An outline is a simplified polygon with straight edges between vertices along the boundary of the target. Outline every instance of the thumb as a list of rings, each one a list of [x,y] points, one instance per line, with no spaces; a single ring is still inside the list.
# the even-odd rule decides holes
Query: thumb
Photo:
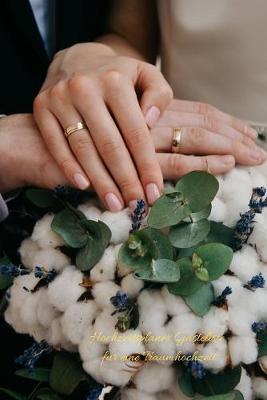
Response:
[[[172,99],[173,97],[173,92],[170,86],[163,76],[159,69],[153,65],[144,62],[140,62],[139,67],[139,72],[137,84],[137,89],[140,94],[141,92],[140,106],[145,117],[147,125],[151,128],[154,126],[160,115],[166,108]]]

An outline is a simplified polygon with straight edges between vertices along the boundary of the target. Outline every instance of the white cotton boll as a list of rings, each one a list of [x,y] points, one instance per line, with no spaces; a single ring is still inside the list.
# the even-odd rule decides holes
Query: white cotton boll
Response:
[[[263,356],[259,358],[258,361],[260,367],[262,371],[266,374],[267,374],[267,356]]]
[[[249,174],[251,178],[253,188],[264,186],[262,187],[266,187],[267,183],[267,175],[266,177],[259,171],[254,167],[250,169],[249,170]]]
[[[48,288],[47,293],[50,303],[60,311],[63,312],[72,304],[76,302],[85,290],[80,284],[83,278],[83,274],[79,271],[73,266],[68,266],[63,270],[61,274],[54,279],[54,281],[49,284]]]
[[[91,202],[87,202],[80,205],[79,204],[78,210],[82,212],[86,217],[88,220],[92,220],[97,221],[100,219],[102,213],[100,209],[92,205]]]
[[[25,300],[21,309],[20,315],[23,322],[29,326],[38,325],[39,323],[37,316],[37,310],[39,299],[41,298],[41,294],[40,291],[38,291],[34,293],[29,293],[29,295]]]
[[[258,348],[257,343],[255,338],[251,336],[233,336],[228,340],[229,349],[232,365],[235,366],[242,362],[246,364],[250,364],[256,361],[258,353]]]
[[[99,282],[94,285],[92,290],[92,294],[98,306],[102,308],[106,307],[111,305],[110,298],[116,295],[117,292],[120,291],[120,286],[119,286],[113,282],[109,281],[105,281],[107,282]]]
[[[64,245],[64,242],[62,238],[52,230],[51,225],[52,222],[54,217],[54,214],[47,214],[39,220],[36,224],[33,231],[32,236],[32,240],[34,240],[40,248],[42,248],[53,247],[53,248]]]
[[[133,381],[135,384],[137,389],[151,394],[166,390],[167,390],[173,385],[175,378],[175,370],[171,367],[162,365],[155,363],[150,362],[144,365],[140,371],[135,376]]]
[[[141,391],[139,391],[135,389],[126,389],[122,391],[121,396],[121,400],[157,400],[157,397],[154,396]],[[188,398],[186,399],[188,400]]]
[[[266,180],[267,180],[267,162],[266,160],[263,164],[259,165],[253,167],[253,170],[263,175]]]
[[[257,275],[260,271],[260,264],[258,256],[256,250],[250,246],[247,245],[242,248],[242,250],[235,252],[233,258],[232,262],[229,269],[242,280],[243,283],[247,283],[252,277],[252,276]]]
[[[129,210],[127,208],[123,210],[116,213],[108,211],[104,212],[101,216],[101,221],[105,223],[110,229],[112,233],[111,242],[111,243],[116,244],[123,243],[127,241],[129,234],[130,229],[131,231],[132,223],[131,218],[129,214]]]
[[[222,275],[218,280],[212,281],[212,283],[214,290],[215,297],[219,296],[228,285],[232,290],[231,294],[227,296],[227,302],[229,306],[234,306],[239,305],[243,298],[247,293],[247,290],[242,287],[242,283],[238,277],[226,275]]]
[[[265,378],[257,377],[253,379],[253,392],[254,390],[255,397],[261,400],[266,400],[267,396],[267,381]]]
[[[215,307],[211,307],[208,313],[202,318],[201,333],[204,335],[210,334],[211,335],[216,335],[221,336],[228,330],[229,322],[229,315],[227,311],[221,308]]]
[[[257,288],[254,292],[250,292],[248,298],[248,306],[247,306],[249,310],[254,316],[254,321],[263,319],[264,321],[267,317],[267,290],[262,288]]]
[[[140,330],[136,329],[128,329],[126,332],[120,333],[120,340],[115,340],[111,341],[109,345],[109,349],[110,353],[119,356],[119,357],[134,354],[143,354],[145,351],[145,347],[143,343],[135,338],[135,334],[137,336],[142,336],[142,332]]]
[[[100,334],[104,336],[102,339],[104,343],[108,343],[110,342],[110,338],[114,333],[116,329],[115,326],[117,322],[118,318],[118,315],[114,314],[115,315],[110,315],[114,312],[114,307],[110,306],[111,307],[106,307],[96,318],[93,326],[93,330],[95,334]]]
[[[30,330],[29,334],[33,337],[36,342],[41,342],[42,340],[46,340],[47,336],[47,332],[49,331],[42,326],[40,325],[34,325],[36,326],[32,326],[32,328]]]
[[[101,365],[102,365],[102,357],[101,359],[100,357],[96,359],[92,359],[88,361],[83,362],[83,369],[94,379],[98,382],[103,384],[107,383],[103,380]]]
[[[123,361],[108,361],[106,360],[101,364],[100,369],[102,376],[103,381],[112,385],[119,386],[124,386],[128,384],[135,372],[134,368],[127,367],[127,362]]]
[[[169,400],[189,400],[188,396],[185,396],[183,392],[181,390],[177,379],[181,377],[181,369],[177,369],[176,375],[177,375],[175,382],[169,390]],[[195,396],[194,399],[195,400]]]
[[[181,296],[176,296],[170,293],[166,285],[164,285],[161,290],[162,297],[165,304],[167,314],[171,316],[179,315],[191,311],[190,309],[184,301]]]
[[[61,347],[61,343],[62,343],[64,339],[63,336],[64,336],[62,331],[61,320],[60,318],[56,318],[52,323],[48,332],[47,340],[49,344],[56,348],[57,348]]]
[[[39,279],[35,277],[34,273],[30,273],[30,274],[22,276],[17,276],[19,277],[15,278],[13,284],[10,289],[10,305],[14,306],[20,310],[23,306],[24,303],[28,297],[32,295],[31,292],[35,287],[39,281]]]
[[[203,344],[198,346],[199,353],[203,356],[210,357],[210,359],[204,360],[200,360],[204,367],[210,370],[215,373],[219,372],[225,368],[228,362],[228,348],[226,340],[222,337],[223,338],[216,339],[204,345]]]
[[[255,315],[249,312],[250,311],[246,308],[242,307],[242,304],[240,304],[240,307],[229,307],[228,310],[230,322],[229,323],[229,328],[234,335],[246,336],[250,336],[255,337],[255,333],[252,331],[251,326],[254,321],[255,321]]]
[[[244,208],[242,209],[247,208],[249,200],[251,196],[252,192],[252,183],[251,178],[247,170],[237,167],[229,172],[223,177],[222,186],[222,196],[225,201],[233,203],[233,202],[238,203]]]
[[[62,269],[70,264],[70,259],[58,249],[50,248],[46,248],[48,249],[43,249],[35,253],[34,258],[33,256],[32,263],[33,267],[38,266],[42,267],[47,270],[55,269],[57,271],[61,271]]]
[[[26,323],[22,321],[20,315],[20,308],[9,305],[9,306],[5,312],[4,316],[5,320],[8,324],[12,326],[12,327],[17,333],[24,334],[28,334],[29,332],[29,326],[25,324]]]
[[[227,208],[225,204],[220,198],[217,197],[216,196],[212,202],[212,207],[209,219],[210,220],[217,222],[222,222],[225,220],[227,213]]]
[[[171,333],[172,333],[176,343],[177,350],[186,353],[192,352],[196,349],[196,345],[192,338],[196,333],[200,332],[201,326],[201,318],[192,313],[187,313],[173,317],[171,321],[168,324],[169,329]]]
[[[164,359],[157,361],[158,363],[162,363],[165,365],[169,365],[173,362],[171,358],[172,357],[176,354],[176,346],[171,333],[168,326],[160,327],[154,332],[150,332],[155,335],[155,340],[146,342],[146,350],[147,350],[154,353],[159,356],[164,356],[165,358]],[[166,358],[168,356],[170,356],[170,360]]]
[[[84,303],[80,302],[76,303],[70,305],[67,309],[62,317],[61,322],[64,335],[69,341],[76,345],[78,345],[82,340],[86,331],[87,327],[91,325],[96,315],[98,309],[94,301],[90,300]]]
[[[154,312],[154,308],[159,310],[163,312],[166,312],[166,306],[163,298],[160,291],[156,290],[144,289],[141,293],[138,298],[138,304],[140,308],[144,307],[145,308],[149,308],[149,307],[153,308]]]
[[[107,349],[107,346],[97,339],[97,336],[94,336],[95,331],[92,325],[85,330],[83,339],[82,340],[79,345],[79,350],[80,356],[83,361],[87,361],[95,359],[100,357],[104,354]]]
[[[106,248],[102,257],[98,263],[91,269],[90,273],[90,277],[92,281],[97,282],[111,280],[113,280],[115,275],[116,265],[117,264],[116,259],[115,253],[114,246],[110,245],[110,246]]]
[[[40,296],[38,301],[37,310],[36,308],[37,317],[38,321],[43,327],[48,328],[50,327],[54,319],[58,318],[60,316],[60,312],[53,306],[50,303],[47,295],[47,291],[45,290],[40,290]]]
[[[33,262],[35,255],[40,249],[40,248],[37,243],[30,238],[26,238],[28,239],[23,240],[20,246],[19,251],[21,257],[21,261],[24,266],[32,270],[35,266]]]
[[[252,382],[250,376],[249,376],[244,368],[242,368],[241,371],[241,376],[240,381],[236,387],[235,386],[235,390],[238,390],[243,394],[244,400],[251,400],[253,399],[252,386]]]
[[[142,280],[134,278],[133,274],[129,274],[122,279],[121,284],[121,288],[123,292],[127,293],[128,297],[133,299],[137,297],[140,291],[144,286],[144,282]]]
[[[139,324],[142,330],[147,333],[150,331],[152,331],[154,335],[155,333],[160,326],[163,326],[166,321],[167,317],[167,313],[166,306],[161,295],[161,292],[157,290],[143,290],[139,296],[137,302],[138,302],[140,318],[139,319]],[[150,311],[153,310],[153,312]]]
[[[259,254],[260,258],[263,262],[267,263],[267,249],[266,242],[267,232],[267,228],[266,224],[256,223],[254,226],[252,233],[249,238],[247,242],[257,247],[257,253]]]

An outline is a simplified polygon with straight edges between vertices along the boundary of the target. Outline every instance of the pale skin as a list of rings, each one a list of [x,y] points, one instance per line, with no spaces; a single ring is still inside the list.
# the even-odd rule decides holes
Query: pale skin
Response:
[[[157,34],[156,15],[151,1],[117,0],[109,23],[114,34],[99,39],[99,43],[79,44],[58,53],[52,62],[45,82],[34,104],[34,116],[46,144],[47,149],[40,138],[32,141],[39,131],[29,116],[20,115],[0,119],[0,134],[9,131],[9,141],[0,141],[1,153],[7,155],[0,161],[1,169],[0,188],[1,192],[29,184],[52,187],[59,183],[65,183],[84,189],[89,187],[94,188],[106,207],[115,212],[137,198],[146,198],[151,205],[161,193],[163,178],[174,179],[192,170],[208,170],[216,174],[229,171],[237,163],[251,165],[259,164],[267,157],[255,144],[256,132],[243,122],[205,104],[172,100],[172,91],[156,67],[145,62],[154,62],[157,51],[155,38]],[[184,126],[181,147],[182,154],[172,154],[171,149],[172,126]],[[90,132],[83,130],[71,136],[68,143],[63,134],[63,128],[84,119]],[[13,144],[24,129],[23,147],[16,149]],[[39,149],[31,161],[33,142]],[[41,168],[51,162],[51,170]],[[153,18],[146,18],[148,9]],[[138,20],[137,27],[130,23]],[[25,134],[28,128],[32,135]],[[13,168],[17,161],[18,169]]]

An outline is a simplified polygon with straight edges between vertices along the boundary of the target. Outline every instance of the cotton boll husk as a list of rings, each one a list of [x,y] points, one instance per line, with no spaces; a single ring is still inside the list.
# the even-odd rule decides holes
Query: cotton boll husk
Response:
[[[251,326],[252,324],[255,320],[255,314],[252,314],[247,308],[243,308],[241,303],[239,307],[230,307],[228,308],[229,318],[229,328],[234,335],[246,336],[250,336],[255,337],[255,333],[252,331]]]
[[[238,390],[243,394],[244,400],[251,400],[253,399],[252,386],[252,382],[250,376],[249,376],[244,368],[242,368],[241,371],[241,376],[240,381],[236,387],[235,386],[235,390]]]
[[[83,274],[79,271],[73,266],[69,266],[64,269],[60,275],[56,277],[54,281],[49,284],[48,288],[47,293],[50,303],[60,311],[63,312],[72,304],[76,302],[85,290],[80,284],[83,278]]]
[[[113,335],[116,329],[115,326],[117,322],[118,318],[118,315],[114,314],[115,315],[111,315],[114,310],[114,307],[110,306],[111,307],[106,307],[96,318],[94,323],[93,328],[94,333],[103,335],[107,338],[103,340],[106,344],[110,342],[110,338],[109,337]]]
[[[263,400],[266,400],[267,396],[267,379],[259,377],[257,377],[253,379],[253,390],[256,398]]]
[[[212,202],[212,207],[209,219],[216,222],[222,222],[225,220],[227,213],[227,208],[225,204],[220,198],[217,197],[216,196]]]
[[[228,348],[226,340],[222,337],[217,340],[217,339],[203,345],[203,344],[197,346],[197,350],[199,351],[202,356],[215,356],[210,359],[205,360],[201,360],[201,362],[204,366],[204,367],[213,372],[217,373],[225,368],[227,364],[228,360]]]
[[[54,214],[47,214],[39,220],[36,224],[33,230],[32,236],[32,240],[36,242],[39,247],[44,249],[48,247],[53,247],[53,248],[61,246],[65,245],[64,244],[64,242],[61,237],[52,230],[51,225],[54,218]]]
[[[70,259],[58,249],[50,248],[46,248],[48,249],[43,249],[35,253],[32,262],[34,266],[38,266],[42,267],[47,270],[55,269],[57,271],[61,271],[62,269],[70,264]]]
[[[129,214],[129,210],[127,208],[123,210],[116,213],[108,211],[104,212],[101,216],[101,221],[105,223],[110,229],[112,233],[111,242],[111,243],[116,244],[122,243],[127,241],[129,235],[129,231],[130,231],[132,226],[132,222]]]
[[[106,248],[102,257],[98,263],[91,269],[90,273],[90,277],[92,281],[98,282],[102,281],[113,280],[115,275],[116,265],[117,264],[116,259],[115,253],[114,246],[110,245],[110,246]]]
[[[209,334],[221,336],[227,331],[229,323],[229,316],[227,311],[221,308],[215,307],[211,307],[211,308],[207,314],[203,316],[201,328],[201,333],[205,335]]]
[[[98,309],[94,301],[90,300],[84,303],[80,302],[76,303],[70,305],[67,309],[62,317],[61,322],[64,335],[72,344],[78,345],[82,340],[86,331],[87,327],[91,325],[93,320],[95,317]]]
[[[113,282],[109,281],[105,281],[107,282],[99,282],[94,285],[92,290],[92,294],[95,300],[95,301],[100,308],[104,308],[111,305],[110,298],[116,295],[117,292],[122,288]]]
[[[82,212],[86,217],[88,220],[92,220],[97,221],[100,219],[102,213],[100,209],[92,205],[91,202],[87,202],[80,205],[79,204],[78,210]]]
[[[140,291],[144,286],[144,282],[142,280],[134,278],[134,277],[131,273],[123,278],[120,284],[121,284],[121,288],[123,292],[127,293],[128,297],[132,299],[136,298],[138,295]]]
[[[40,249],[40,248],[37,243],[30,238],[26,238],[28,239],[23,240],[19,249],[19,251],[21,259],[22,264],[27,268],[32,270],[35,266],[33,262],[34,260],[35,255]]]
[[[158,400],[158,397],[153,396],[141,391],[139,391],[135,389],[126,389],[122,391],[121,396],[121,400]]]
[[[179,315],[191,311],[182,298],[174,295],[169,292],[167,287],[168,286],[164,285],[161,290],[162,297],[165,304],[167,314],[171,316]]]
[[[143,354],[145,351],[145,347],[143,343],[134,338],[138,336],[142,337],[142,333],[140,330],[136,329],[128,329],[126,332],[120,333],[119,340],[110,341],[109,348],[110,353],[119,356],[124,356],[134,354]]]
[[[48,328],[50,327],[54,319],[58,318],[59,317],[61,313],[53,306],[50,303],[47,295],[47,291],[41,288],[40,293],[40,297],[38,301],[37,310],[36,308],[37,317],[38,321],[43,327]]]
[[[260,264],[258,255],[254,248],[248,246],[244,246],[242,250],[234,253],[233,259],[229,269],[242,280],[243,283],[247,283],[253,276],[257,275],[260,271]]]
[[[107,349],[107,345],[102,343],[101,341],[96,338],[94,338],[94,334],[95,332],[93,326],[89,326],[84,332],[84,336],[82,340],[79,345],[79,351],[81,359],[84,361],[92,360],[100,357],[104,354]]]
[[[250,364],[256,361],[257,359],[258,350],[257,343],[255,338],[251,336],[233,336],[228,340],[229,349],[232,365],[235,366],[242,362],[246,364]]]
[[[186,353],[194,352],[196,345],[192,339],[195,334],[200,332],[201,326],[201,318],[192,313],[187,313],[173,317],[171,321],[168,324],[169,331],[172,333],[176,343],[177,350]]]
[[[143,366],[141,370],[137,373],[133,380],[136,386],[137,390],[143,391],[151,394],[166,390],[167,390],[173,385],[175,378],[175,372],[173,368],[168,366],[161,365],[153,362],[149,362]]]

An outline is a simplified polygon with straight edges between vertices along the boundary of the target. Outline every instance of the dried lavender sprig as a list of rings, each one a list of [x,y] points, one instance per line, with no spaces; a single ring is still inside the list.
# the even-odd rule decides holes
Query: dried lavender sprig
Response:
[[[202,379],[205,377],[206,373],[206,371],[203,365],[203,364],[198,361],[193,360],[188,362],[187,366],[192,376],[196,379]]]
[[[232,293],[232,289],[228,286],[222,291],[221,295],[217,296],[213,302],[213,306],[214,305],[218,307],[222,307],[227,301],[226,297]]]
[[[101,395],[102,392],[104,387],[103,385],[99,384],[98,386],[90,390],[88,394],[85,399],[86,400],[98,400],[100,395]]]
[[[253,290],[254,290],[258,288],[264,288],[265,286],[265,280],[261,273],[259,273],[259,274],[252,277],[251,280],[248,281],[247,284],[243,285],[246,289]]]
[[[259,321],[257,322],[253,322],[251,326],[252,331],[256,333],[256,334],[262,331],[263,331],[267,330],[267,322]]]
[[[20,365],[23,365],[31,371],[34,369],[35,365],[43,355],[51,352],[52,351],[52,347],[44,340],[40,342],[34,342],[32,346],[25,350],[22,355],[19,356],[14,362]]]
[[[13,264],[1,264],[0,267],[0,273],[4,275],[7,275],[11,277],[16,277],[22,275],[26,275],[30,273],[31,271],[22,265],[18,266],[17,266]]]
[[[130,232],[131,233],[135,232],[136,231],[140,228],[142,221],[146,212],[146,205],[145,201],[141,199],[142,200],[137,200],[137,204],[131,216],[132,220],[132,228]]]

